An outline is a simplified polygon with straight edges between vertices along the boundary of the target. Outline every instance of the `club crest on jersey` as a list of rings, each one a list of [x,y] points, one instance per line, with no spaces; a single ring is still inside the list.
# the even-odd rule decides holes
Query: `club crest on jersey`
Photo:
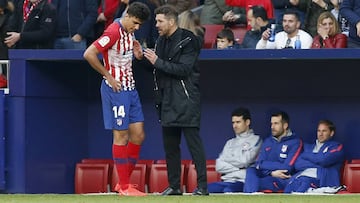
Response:
[[[326,147],[323,151],[323,153],[326,153],[328,151],[328,147]]]
[[[288,145],[283,145],[281,149],[282,152],[286,152],[288,148]]]
[[[117,121],[116,121],[118,126],[120,126],[124,123],[123,122],[121,118],[118,118]]]
[[[100,46],[104,47],[105,46],[110,42],[110,38],[107,36],[102,37],[100,40],[99,38],[98,44],[99,42]]]
[[[247,142],[246,142],[242,144],[242,149],[244,150],[248,150],[250,148],[250,144]]]

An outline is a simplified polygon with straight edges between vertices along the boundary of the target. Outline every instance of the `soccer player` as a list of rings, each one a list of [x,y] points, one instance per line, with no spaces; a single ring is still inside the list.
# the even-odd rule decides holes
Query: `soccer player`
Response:
[[[140,152],[141,145],[145,137],[144,129],[142,108],[137,91],[135,87],[135,82],[132,71],[132,61],[134,56],[138,59],[143,58],[142,48],[134,36],[134,31],[138,30],[141,24],[149,18],[150,14],[149,8],[144,3],[134,2],[129,7],[125,16],[120,19],[115,19],[113,23],[104,31],[103,35],[87,48],[84,54],[84,57],[94,69],[100,73],[104,78],[101,85],[101,92],[103,115],[105,129],[113,130],[113,145],[112,149],[114,162],[119,178],[119,182],[116,186],[115,190],[119,191],[119,195],[132,196],[142,196],[146,195],[135,188],[135,186],[129,183],[131,173],[134,168]],[[98,58],[100,52],[103,56],[103,65]]]

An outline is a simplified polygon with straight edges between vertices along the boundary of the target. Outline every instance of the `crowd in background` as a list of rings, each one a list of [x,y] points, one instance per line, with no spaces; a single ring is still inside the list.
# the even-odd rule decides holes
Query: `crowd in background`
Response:
[[[182,16],[189,16],[194,15],[190,21],[197,24],[196,35],[203,35],[207,31],[201,26],[207,24],[222,24],[226,28],[230,28],[235,25],[244,25],[247,29],[244,44],[237,44],[235,38],[233,42],[231,32],[229,35],[230,45],[225,47],[233,49],[244,48],[256,48],[256,44],[262,39],[266,41],[269,36],[271,24],[276,24],[276,33],[283,32],[289,35],[281,38],[291,39],[291,43],[295,43],[297,33],[299,29],[309,34],[314,41],[302,43],[312,45],[304,48],[355,48],[360,47],[360,3],[354,0],[244,0],[198,0],[194,1],[182,0],[79,0],[75,1],[65,0],[0,0],[0,33],[1,37],[0,48],[0,59],[8,59],[8,49],[76,49],[85,50],[94,40],[98,38],[114,19],[122,17],[131,3],[140,2],[147,4],[151,11],[151,20],[147,22],[134,34],[144,48],[153,48],[158,35],[155,25],[155,17],[153,11],[158,7],[165,4],[175,5],[179,13],[186,11]],[[284,24],[283,15],[290,10],[297,12],[296,21],[300,22],[290,25],[288,21]],[[230,30],[223,30],[214,40],[224,40],[224,34]],[[288,34],[289,29],[295,29],[295,34]],[[327,16],[319,18],[323,12],[328,12]],[[330,12],[334,16],[328,16]]]

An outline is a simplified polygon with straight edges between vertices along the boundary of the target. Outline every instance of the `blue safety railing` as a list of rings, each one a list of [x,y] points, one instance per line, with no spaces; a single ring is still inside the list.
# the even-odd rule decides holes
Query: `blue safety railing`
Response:
[[[4,190],[5,188],[5,125],[4,120],[5,116],[5,110],[4,103],[5,97],[4,90],[0,90],[0,190]]]

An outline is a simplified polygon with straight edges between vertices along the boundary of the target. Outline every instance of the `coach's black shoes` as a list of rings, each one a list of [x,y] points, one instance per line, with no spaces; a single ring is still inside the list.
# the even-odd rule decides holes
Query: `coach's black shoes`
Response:
[[[197,195],[204,196],[209,195],[209,193],[207,189],[201,188],[196,188],[192,194],[193,195]]]
[[[161,195],[165,196],[170,195],[182,195],[182,193],[180,189],[174,189],[170,187],[169,187],[163,191]]]

